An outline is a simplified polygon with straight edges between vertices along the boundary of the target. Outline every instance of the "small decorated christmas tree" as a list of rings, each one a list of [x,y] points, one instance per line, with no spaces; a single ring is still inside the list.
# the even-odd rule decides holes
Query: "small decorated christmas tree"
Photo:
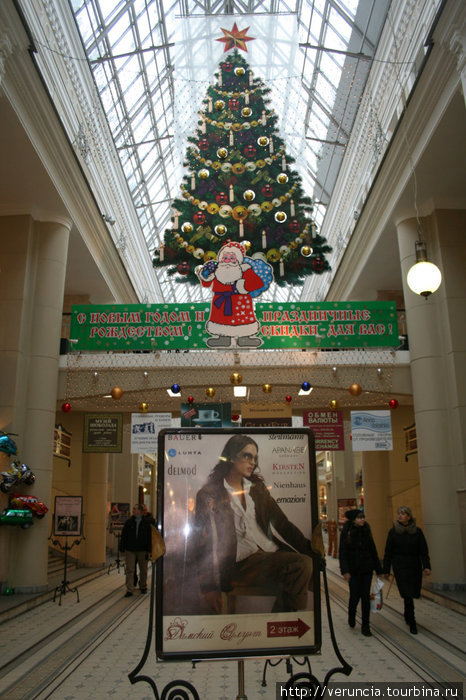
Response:
[[[286,154],[285,144],[280,137],[277,126],[278,118],[273,109],[269,109],[267,95],[270,91],[253,73],[236,48],[220,64],[216,84],[208,87],[195,136],[187,138],[191,145],[187,150],[185,166],[187,171],[181,186],[182,196],[173,201],[172,228],[165,230],[163,245],[154,252],[153,267],[167,267],[167,275],[177,275],[177,281],[198,284],[197,267],[210,260],[216,260],[218,251],[228,239],[241,241],[249,257],[264,259],[272,265],[276,284],[302,284],[307,275],[320,274],[331,269],[325,256],[331,249],[319,234],[312,217],[312,200],[303,193],[301,177],[291,167],[295,160]]]

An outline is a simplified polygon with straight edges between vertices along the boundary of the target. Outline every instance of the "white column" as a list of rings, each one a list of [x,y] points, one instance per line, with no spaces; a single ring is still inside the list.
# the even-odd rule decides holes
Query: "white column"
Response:
[[[415,219],[404,220],[397,225],[411,360],[411,370],[418,445],[419,469],[424,527],[431,554],[433,572],[432,581],[439,586],[464,584],[464,545],[460,536],[465,524],[461,522],[461,500],[464,496],[466,439],[466,384],[464,370],[466,363],[466,343],[465,314],[466,288],[464,282],[464,271],[466,267],[466,252],[464,243],[465,211],[437,211],[428,219],[422,219],[423,234],[427,242],[429,259],[440,267],[443,277],[442,285],[437,292],[426,299],[411,292],[406,283],[407,272],[415,261],[414,245],[417,235],[417,223]]]

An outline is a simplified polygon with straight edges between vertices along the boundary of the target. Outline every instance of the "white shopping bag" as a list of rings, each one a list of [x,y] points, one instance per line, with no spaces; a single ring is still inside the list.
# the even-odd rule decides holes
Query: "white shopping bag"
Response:
[[[380,612],[383,606],[383,599],[382,590],[384,583],[381,578],[377,577],[373,585],[371,593],[371,601],[370,605],[371,609],[371,612]]]

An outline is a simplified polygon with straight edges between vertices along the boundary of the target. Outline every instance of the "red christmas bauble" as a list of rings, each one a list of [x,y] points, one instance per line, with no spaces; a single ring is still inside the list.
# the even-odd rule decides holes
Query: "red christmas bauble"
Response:
[[[206,219],[205,213],[202,211],[197,211],[193,216],[193,220],[196,224],[201,225],[205,223]]]
[[[253,158],[256,153],[256,149],[252,144],[248,145],[244,148],[243,152],[245,156],[251,158],[252,156]]]
[[[191,395],[187,397],[187,401],[190,405],[191,404],[194,402],[194,397]]]
[[[289,229],[291,233],[296,234],[300,233],[301,229],[301,225],[299,221],[296,219],[292,219],[289,223]]]
[[[190,269],[189,263],[185,261],[183,261],[177,266],[177,270],[179,274],[186,275],[189,273]]]
[[[322,271],[324,268],[324,262],[321,257],[316,257],[312,262],[312,266],[315,271],[318,272]]]
[[[63,412],[67,413],[71,411],[71,404],[68,402],[64,402],[61,408]]]
[[[238,414],[232,414],[231,416],[231,420],[234,422],[238,422],[240,419],[240,415]]]
[[[220,205],[227,204],[228,202],[228,196],[226,192],[219,192],[216,196],[215,198],[217,203]]]
[[[208,149],[209,147],[209,141],[207,138],[203,138],[199,141],[198,145],[199,149],[204,151]]]
[[[231,72],[233,69],[233,65],[231,62],[227,61],[222,64],[222,70],[226,72]]]
[[[391,399],[388,403],[389,407],[392,409],[396,409],[399,405],[399,403],[397,399]]]
[[[229,100],[228,105],[231,110],[235,110],[239,109],[239,100],[235,98]]]
[[[287,403],[291,403],[292,399],[293,398],[289,395],[288,394],[285,398],[285,400]]]
[[[269,184],[265,184],[261,189],[261,191],[264,197],[267,198],[271,198],[273,195],[273,189],[271,185]]]

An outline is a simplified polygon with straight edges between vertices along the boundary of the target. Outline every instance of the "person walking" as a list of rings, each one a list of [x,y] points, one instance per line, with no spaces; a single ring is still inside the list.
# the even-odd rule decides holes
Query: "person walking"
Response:
[[[138,504],[133,507],[133,514],[124,524],[120,540],[120,551],[125,554],[126,576],[126,592],[125,597],[131,597],[135,588],[134,578],[136,561],[139,567],[139,586],[142,593],[147,593],[147,565],[151,549],[151,524],[149,519],[144,516],[144,507]]]
[[[421,589],[423,573],[427,575],[431,574],[431,567],[427,543],[423,531],[417,526],[410,507],[402,506],[397,509],[397,518],[387,537],[383,565],[383,574],[388,578],[392,567],[400,595],[404,601],[404,617],[413,635],[418,633],[415,617],[414,598],[419,598]]]
[[[359,601],[361,601],[362,624],[361,631],[364,636],[371,636],[369,620],[370,616],[370,594],[373,571],[378,575],[382,574],[382,569],[369,524],[365,521],[365,514],[360,510],[356,509],[345,512],[347,520],[343,526],[340,538],[339,558],[341,574],[349,584],[348,625],[353,628],[356,623],[356,612]]]

